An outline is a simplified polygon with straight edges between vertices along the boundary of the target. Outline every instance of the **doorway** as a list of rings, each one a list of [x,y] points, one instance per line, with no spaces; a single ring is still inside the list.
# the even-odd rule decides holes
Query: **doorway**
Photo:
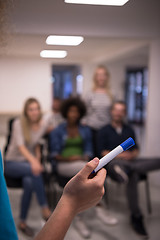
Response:
[[[52,96],[55,98],[65,99],[71,97],[71,96],[80,95],[82,94],[83,86],[83,78],[81,74],[81,70],[79,66],[75,65],[53,65],[52,68]]]

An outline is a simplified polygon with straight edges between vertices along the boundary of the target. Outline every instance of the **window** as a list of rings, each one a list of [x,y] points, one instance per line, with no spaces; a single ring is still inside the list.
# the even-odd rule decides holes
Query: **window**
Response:
[[[144,67],[145,68],[136,68],[134,69],[128,68],[126,72],[126,94],[127,112],[127,117],[129,122],[143,124],[146,118],[146,107],[148,92],[148,69]]]

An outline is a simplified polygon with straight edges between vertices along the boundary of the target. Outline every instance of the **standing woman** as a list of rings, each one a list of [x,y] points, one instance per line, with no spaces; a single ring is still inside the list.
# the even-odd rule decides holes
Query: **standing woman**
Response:
[[[42,212],[42,216],[44,219],[48,219],[51,213],[49,209],[47,204],[42,175],[43,167],[40,161],[41,156],[40,154],[39,139],[44,135],[47,130],[47,123],[42,119],[42,115],[40,105],[38,101],[34,98],[30,98],[25,102],[23,113],[21,117],[14,120],[13,124],[11,140],[6,154],[5,161],[5,175],[14,178],[22,178],[23,192],[21,201],[20,214],[20,221],[18,227],[22,232],[29,236],[33,236],[34,232],[26,223],[27,216],[30,205],[33,190],[36,194],[38,202],[41,207]]]
[[[102,65],[101,65],[96,68],[93,79],[93,88],[91,92],[87,93],[85,100],[87,108],[87,115],[83,121],[83,123],[89,126],[92,130],[93,140],[93,144],[95,156],[98,156],[97,143],[96,145],[98,129],[99,130],[109,122],[109,109],[112,103],[113,97],[110,89],[109,82],[110,75],[106,67]]]
[[[93,88],[91,92],[87,93],[87,95],[85,99],[85,101],[87,108],[87,113],[86,117],[82,120],[82,124],[83,123],[91,128],[92,132],[92,140],[93,146],[94,156],[100,157],[100,153],[99,151],[97,142],[98,138],[98,134],[99,130],[107,124],[109,123],[110,117],[109,111],[113,100],[113,97],[110,89],[109,82],[110,75],[106,67],[102,65],[101,65],[96,68],[93,78]],[[109,225],[113,225],[117,224],[118,220],[114,217],[109,214],[108,210],[104,209],[101,203],[96,207],[97,216],[102,222]]]

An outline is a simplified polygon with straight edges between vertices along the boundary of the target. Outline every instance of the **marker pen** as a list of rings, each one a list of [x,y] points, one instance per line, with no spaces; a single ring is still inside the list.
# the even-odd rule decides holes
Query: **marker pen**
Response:
[[[131,137],[129,138],[114,149],[102,158],[100,160],[98,166],[94,169],[92,173],[95,173],[107,164],[114,158],[119,154],[122,153],[122,152],[127,150],[134,145],[135,145],[135,142],[134,141]]]

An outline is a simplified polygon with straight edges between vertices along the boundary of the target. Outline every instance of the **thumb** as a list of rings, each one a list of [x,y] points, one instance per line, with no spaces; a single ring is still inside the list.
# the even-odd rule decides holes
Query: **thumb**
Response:
[[[98,158],[94,158],[94,159],[87,163],[84,167],[79,173],[79,175],[80,173],[82,177],[87,178],[88,178],[88,177],[92,172],[98,165],[99,163],[99,159]]]

